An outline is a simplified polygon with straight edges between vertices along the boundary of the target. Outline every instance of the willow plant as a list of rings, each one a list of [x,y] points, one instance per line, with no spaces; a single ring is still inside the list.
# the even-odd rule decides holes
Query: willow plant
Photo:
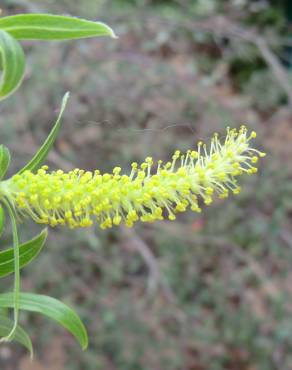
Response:
[[[132,163],[130,173],[124,173],[120,167],[115,167],[111,173],[100,173],[99,169],[93,172],[77,169],[67,172],[60,170],[52,171],[43,163],[56,138],[69,94],[64,96],[58,118],[46,140],[33,158],[20,170],[10,178],[4,180],[10,161],[10,153],[4,145],[0,146],[0,233],[3,229],[5,213],[10,217],[13,237],[13,247],[0,252],[0,278],[14,273],[14,291],[0,294],[0,308],[10,308],[14,310],[14,320],[9,319],[7,315],[0,314],[0,332],[2,342],[16,340],[32,351],[32,345],[29,336],[19,324],[19,310],[38,312],[51,318],[70,331],[84,349],[87,347],[88,341],[86,330],[77,314],[70,308],[61,302],[51,297],[20,291],[20,270],[35,258],[44,245],[47,235],[46,228],[39,235],[23,244],[19,243],[17,227],[18,220],[33,219],[36,223],[49,225],[51,227],[60,226],[72,228],[89,227],[95,224],[103,229],[117,226],[121,224],[132,227],[135,222],[154,222],[166,218],[171,221],[175,220],[177,213],[190,209],[194,212],[201,212],[202,206],[211,204],[214,197],[225,198],[230,194],[238,194],[240,190],[238,176],[256,174],[258,158],[265,155],[253,147],[252,140],[257,136],[243,125],[239,130],[227,128],[227,134],[222,141],[215,133],[209,145],[200,142],[184,154],[177,150],[168,162],[155,161],[148,156],[142,164]],[[100,36],[116,37],[112,29],[102,23],[61,16],[42,14],[22,14],[0,18],[0,47],[2,62],[2,77],[0,87],[0,98],[5,99],[19,87],[24,73],[24,54],[18,40],[24,39],[61,40]]]

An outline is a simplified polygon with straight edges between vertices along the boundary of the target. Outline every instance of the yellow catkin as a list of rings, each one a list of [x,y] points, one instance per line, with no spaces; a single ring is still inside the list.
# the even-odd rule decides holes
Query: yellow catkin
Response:
[[[104,229],[123,223],[130,227],[137,221],[148,222],[165,219],[174,220],[176,213],[185,211],[189,208],[195,212],[201,212],[199,204],[203,202],[208,205],[212,202],[215,192],[221,198],[227,197],[230,192],[238,195],[240,191],[236,178],[244,173],[251,174],[256,173],[257,169],[255,165],[260,157],[265,156],[262,152],[250,147],[250,140],[256,137],[255,131],[248,134],[246,127],[242,126],[239,130],[228,128],[226,139],[220,142],[217,133],[213,136],[209,149],[200,141],[197,148],[182,155],[179,150],[174,153],[171,162],[154,164],[151,157],[147,157],[140,166],[136,163],[132,163],[132,169],[129,175],[121,174],[121,168],[116,166],[111,173],[102,174],[97,170],[93,172],[76,169],[66,173],[61,170],[48,172],[48,167],[44,166],[35,174],[29,171],[16,175],[0,184],[0,196],[5,196],[13,204],[20,214],[29,216],[39,223],[48,224],[52,226],[65,225],[71,228],[91,226],[95,220]]]

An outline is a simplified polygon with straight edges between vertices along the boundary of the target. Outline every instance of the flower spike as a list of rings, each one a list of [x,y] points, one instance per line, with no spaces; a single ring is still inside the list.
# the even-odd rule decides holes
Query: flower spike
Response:
[[[249,142],[257,136],[255,132],[248,133],[246,127],[242,126],[239,130],[227,128],[227,135],[223,143],[219,139],[218,134],[214,134],[209,150],[204,143],[199,142],[196,150],[189,150],[186,154],[182,154],[177,150],[172,157],[172,161],[164,164],[159,160],[155,171],[152,157],[147,157],[140,166],[136,163],[132,163],[130,175],[122,175],[120,167],[115,167],[111,173],[102,174],[97,170],[93,172],[75,169],[65,174],[62,170],[48,172],[48,167],[44,166],[35,174],[29,171],[16,175],[0,184],[0,196],[5,196],[14,206],[21,215],[28,216],[38,223],[48,224],[52,226],[65,225],[71,228],[91,226],[95,220],[103,229],[124,223],[130,228],[136,221],[149,222],[166,218],[174,221],[176,213],[185,211],[189,208],[195,212],[201,212],[200,203],[210,204],[216,192],[220,198],[226,198],[230,193],[237,194],[241,191],[236,178],[244,173],[253,174],[257,172],[256,164],[259,157],[263,157],[265,154],[251,147]]]

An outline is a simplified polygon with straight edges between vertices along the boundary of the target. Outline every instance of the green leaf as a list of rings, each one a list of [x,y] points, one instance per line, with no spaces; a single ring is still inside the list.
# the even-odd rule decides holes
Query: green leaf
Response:
[[[48,233],[46,228],[41,233],[32,239],[22,244],[20,244],[19,248],[20,268],[22,268],[28,264],[38,255],[45,243]],[[0,252],[0,277],[6,276],[14,272],[14,248],[10,248]]]
[[[4,228],[5,218],[5,213],[3,208],[0,204],[0,235],[1,237]]]
[[[19,305],[20,309],[40,313],[56,321],[68,330],[77,340],[80,344],[83,349],[86,349],[88,345],[88,338],[86,330],[78,315],[70,308],[61,302],[51,297],[36,294],[28,293],[20,293],[19,300]],[[14,293],[4,293],[0,295],[0,307],[7,308],[14,308]]]
[[[10,16],[0,18],[0,29],[4,30],[17,39],[46,40],[60,40],[75,39],[99,36],[107,36],[116,37],[114,31],[104,23],[91,21],[68,16],[63,16],[47,14],[22,14],[18,15]]]
[[[24,346],[30,352],[31,358],[33,355],[33,350],[32,343],[29,336],[28,335],[19,325],[15,331],[15,335],[14,340],[18,342]],[[14,323],[9,319],[6,317],[2,315],[0,315],[0,337],[4,337],[8,335],[12,328]]]
[[[27,170],[34,172],[40,167],[46,158],[51,148],[54,143],[60,128],[61,123],[61,119],[63,114],[69,97],[69,93],[67,92],[64,96],[63,98],[61,107],[59,115],[56,122],[49,135],[42,146],[40,148],[33,158],[17,173],[20,174]]]
[[[14,324],[11,330],[8,335],[3,338],[2,337],[2,341],[9,341],[13,339],[18,326],[19,314],[19,305],[20,283],[20,274],[19,251],[19,242],[17,226],[15,210],[6,199],[3,199],[3,203],[4,203],[9,215],[11,223],[12,229],[13,238],[14,268],[14,286],[13,297],[14,319]]]
[[[10,163],[10,153],[8,149],[8,148],[3,145],[0,145],[0,180],[4,177],[6,173]]]
[[[1,79],[0,84],[0,101],[6,98],[14,92],[20,85],[24,75],[25,65],[25,57],[22,48],[18,42],[10,35],[6,32],[0,29],[0,51],[2,71]]]

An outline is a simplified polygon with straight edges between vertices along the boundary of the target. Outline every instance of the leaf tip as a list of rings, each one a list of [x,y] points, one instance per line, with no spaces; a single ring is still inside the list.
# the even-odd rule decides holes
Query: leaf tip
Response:
[[[41,231],[42,236],[43,235],[44,235],[44,239],[46,239],[48,235],[48,227],[47,227],[45,228]]]
[[[87,339],[86,343],[83,344],[81,348],[82,348],[83,351],[86,351],[88,347],[88,341]]]
[[[62,107],[63,109],[66,105],[70,96],[70,92],[68,90],[63,97],[62,102]]]
[[[118,39],[118,37],[112,28],[106,24],[102,22],[98,22],[99,24],[103,26],[106,31],[107,32],[103,35],[108,36],[109,36],[115,39]]]
[[[115,39],[118,39],[119,38],[112,29],[111,37]]]

